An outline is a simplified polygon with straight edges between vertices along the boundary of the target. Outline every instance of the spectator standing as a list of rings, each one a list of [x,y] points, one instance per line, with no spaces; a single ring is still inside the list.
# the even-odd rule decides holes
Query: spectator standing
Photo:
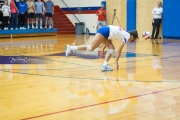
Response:
[[[27,5],[25,1],[23,0],[22,0],[18,3],[19,15],[19,23],[20,29],[27,29],[24,27],[25,21],[25,14],[27,10]]]
[[[27,14],[27,19],[28,17],[27,22],[28,25],[27,29],[31,28],[30,27],[29,25],[31,22],[32,25],[32,29],[34,29],[34,21],[35,9],[35,5],[33,1],[31,0],[29,0],[26,2],[28,7]]]
[[[17,17],[18,9],[15,4],[14,0],[11,0],[10,4],[11,16],[11,21],[10,25],[11,23],[10,27],[11,25],[11,30],[15,29],[19,29],[17,27]]]
[[[38,20],[40,20],[40,29],[43,29],[42,24],[42,16],[43,16],[45,12],[44,4],[45,3],[41,2],[41,0],[37,0],[39,1],[35,2],[35,6],[36,12],[35,10],[36,16],[36,29],[38,29]]]
[[[162,5],[162,4],[159,0],[158,5],[158,6],[154,8],[152,12],[153,16],[152,26],[153,26],[151,39],[155,39],[153,38],[157,39],[159,34],[159,29],[161,22],[163,10]],[[154,33],[156,32],[156,34]],[[155,34],[155,37],[154,35]]]
[[[53,28],[53,22],[52,17],[54,13],[54,3],[50,0],[49,0],[45,3],[46,13],[46,17],[45,28],[47,28],[47,24],[49,23],[49,27],[50,29]]]
[[[96,30],[98,30],[99,26],[102,25],[102,26],[106,26],[106,16],[105,18],[106,14],[106,10],[104,8],[104,4],[102,4],[100,10],[99,8],[96,12],[96,14],[98,17],[97,25]]]
[[[2,7],[3,18],[4,30],[8,30],[8,24],[10,13],[10,7],[8,5],[8,1],[4,1],[4,5]]]

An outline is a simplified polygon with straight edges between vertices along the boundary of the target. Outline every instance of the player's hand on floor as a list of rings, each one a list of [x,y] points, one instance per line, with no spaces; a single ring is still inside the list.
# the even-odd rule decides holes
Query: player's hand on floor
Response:
[[[101,56],[105,55],[104,54],[104,50],[101,50],[100,53]]]

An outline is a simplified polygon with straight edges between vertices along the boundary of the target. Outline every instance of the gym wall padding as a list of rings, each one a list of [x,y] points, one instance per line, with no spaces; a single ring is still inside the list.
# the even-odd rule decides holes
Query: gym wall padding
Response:
[[[180,38],[180,0],[163,0],[163,13],[162,28],[162,33],[164,38]]]
[[[136,29],[136,0],[127,0],[127,13],[126,18],[127,16],[127,21],[126,25],[127,31],[131,30]]]

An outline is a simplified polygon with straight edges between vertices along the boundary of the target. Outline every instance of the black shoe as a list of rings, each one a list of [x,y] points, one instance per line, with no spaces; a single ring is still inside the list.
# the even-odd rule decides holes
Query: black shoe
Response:
[[[151,39],[154,39],[154,37],[151,37]]]

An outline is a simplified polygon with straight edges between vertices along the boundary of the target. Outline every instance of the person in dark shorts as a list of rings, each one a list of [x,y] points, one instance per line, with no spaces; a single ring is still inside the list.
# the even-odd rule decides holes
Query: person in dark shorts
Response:
[[[31,22],[32,26],[31,28],[34,29],[34,24],[35,10],[35,5],[33,1],[34,0],[29,0],[26,2],[28,7],[27,14],[27,29],[30,29],[30,24]]]
[[[54,3],[50,0],[48,0],[45,4],[46,13],[46,17],[45,28],[47,28],[47,24],[49,23],[49,27],[50,29],[53,28],[53,23],[52,16],[54,13]]]
[[[36,12],[35,10],[36,16],[36,29],[38,29],[38,18],[40,21],[40,29],[43,29],[42,24],[42,18],[45,12],[44,3],[40,1],[42,0],[37,0],[39,1],[35,2],[35,4]]]

